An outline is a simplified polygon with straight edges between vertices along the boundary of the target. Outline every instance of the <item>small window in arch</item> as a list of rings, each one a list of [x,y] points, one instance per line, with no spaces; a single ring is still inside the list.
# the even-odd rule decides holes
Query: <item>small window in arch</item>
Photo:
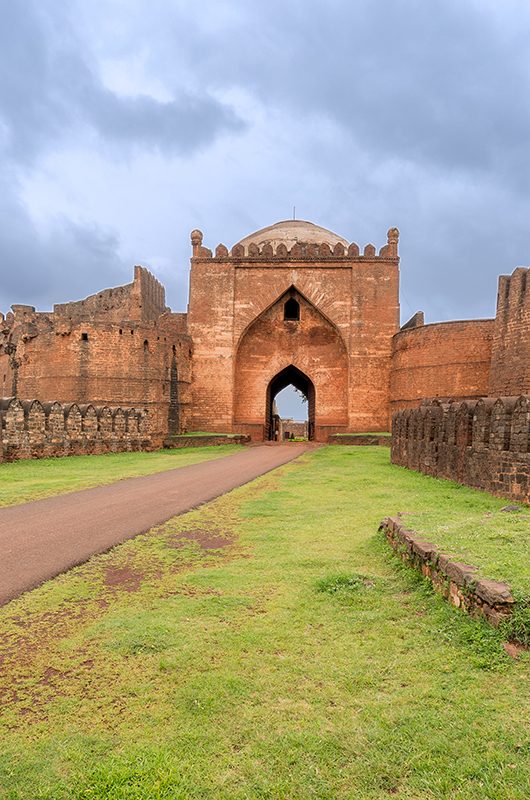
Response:
[[[289,321],[300,321],[300,306],[297,300],[293,298],[289,298],[284,305],[284,320]]]
[[[149,344],[147,339],[145,339],[143,343],[143,350],[147,352],[149,348]]]
[[[86,342],[87,340],[88,342],[88,334],[87,332],[83,332],[81,335],[81,340]]]

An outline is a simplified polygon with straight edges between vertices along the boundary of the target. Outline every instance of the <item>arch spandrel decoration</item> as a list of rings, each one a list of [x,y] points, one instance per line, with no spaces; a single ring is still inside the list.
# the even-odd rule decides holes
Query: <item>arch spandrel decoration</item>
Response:
[[[310,297],[300,290],[297,284],[289,284],[280,294],[276,293],[273,300],[250,319],[248,323],[241,331],[238,337],[236,348],[236,357],[242,342],[254,326],[259,324],[260,320],[265,318],[268,313],[277,306],[282,308],[282,319],[283,317],[283,308],[286,301],[291,298],[296,299],[299,304],[300,308],[305,304],[312,308],[316,314],[320,316],[335,332],[340,339],[346,353],[348,349],[347,343],[341,331],[334,321],[328,317],[326,313],[321,309],[320,305],[313,301]]]
[[[337,296],[326,291],[321,283],[315,281],[315,271],[308,275],[304,275],[302,270],[296,270],[294,274],[290,274],[283,279],[279,279],[273,286],[262,284],[259,291],[248,295],[246,290],[244,294],[245,302],[238,310],[236,302],[237,313],[234,322],[234,337],[237,342],[249,327],[260,315],[268,310],[277,300],[291,289],[296,289],[306,300],[314,305],[337,329],[349,327],[349,311],[346,311],[343,303],[337,301]],[[348,281],[348,292],[351,287]]]

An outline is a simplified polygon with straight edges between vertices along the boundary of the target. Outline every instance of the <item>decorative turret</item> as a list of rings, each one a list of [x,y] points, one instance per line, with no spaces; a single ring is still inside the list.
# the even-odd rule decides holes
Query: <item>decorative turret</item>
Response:
[[[203,233],[198,229],[194,229],[191,233],[191,242],[193,250],[193,256],[195,257],[199,255],[200,249],[202,245],[203,237]]]

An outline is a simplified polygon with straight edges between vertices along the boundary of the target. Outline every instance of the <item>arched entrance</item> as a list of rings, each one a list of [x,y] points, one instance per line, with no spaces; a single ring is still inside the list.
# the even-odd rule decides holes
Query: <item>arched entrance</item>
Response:
[[[272,403],[278,392],[291,384],[308,397],[308,427],[311,438],[318,441],[328,441],[329,431],[346,430],[348,423],[348,361],[346,347],[339,329],[293,285],[280,295],[274,303],[258,315],[243,332],[239,341],[234,368],[234,388],[232,429],[250,434],[254,441],[271,438]],[[318,399],[318,410],[315,404],[315,394]]]
[[[273,406],[274,400],[279,393],[288,386],[291,385],[304,394],[308,402],[308,437],[310,441],[314,438],[315,424],[315,388],[313,383],[307,375],[293,365],[289,365],[274,376],[270,381],[267,387],[266,396],[265,438],[269,440],[275,440],[275,421],[273,417]]]

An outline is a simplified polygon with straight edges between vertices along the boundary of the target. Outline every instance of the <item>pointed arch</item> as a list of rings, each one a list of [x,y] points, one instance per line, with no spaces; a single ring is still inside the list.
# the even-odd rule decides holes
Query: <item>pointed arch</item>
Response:
[[[292,284],[277,295],[273,301],[271,302],[252,319],[250,320],[242,331],[236,345],[236,352],[249,330],[265,316],[277,305],[285,302],[292,297],[300,303],[300,299],[313,308],[315,312],[319,315],[335,330],[343,345],[347,352],[347,345],[342,333],[333,320],[324,312],[295,284]]]
[[[270,398],[269,386],[275,387],[280,375],[295,377],[298,383],[300,374],[312,385],[311,420],[316,439],[327,440],[328,429],[348,426],[348,379],[349,373],[347,349],[341,333],[335,324],[292,284],[248,325],[238,341],[234,363],[234,385],[233,418],[235,427],[249,432],[256,438],[266,438],[270,432],[271,410],[268,406]],[[285,319],[284,308],[288,299],[295,299],[299,306],[299,321]],[[284,386],[297,385],[293,380],[287,380]]]
[[[275,437],[273,409],[274,400],[279,393],[288,386],[292,385],[306,396],[308,403],[308,440],[314,439],[315,425],[315,404],[316,396],[315,387],[310,377],[300,370],[294,364],[290,364],[271,378],[267,387],[265,409],[265,439],[272,441]]]

